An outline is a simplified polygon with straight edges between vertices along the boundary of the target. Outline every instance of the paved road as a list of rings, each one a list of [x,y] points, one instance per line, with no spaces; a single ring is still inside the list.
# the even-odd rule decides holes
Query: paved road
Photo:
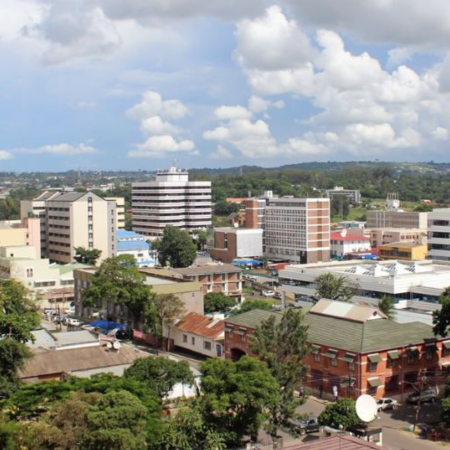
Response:
[[[435,449],[450,448],[450,445],[421,440],[414,434],[410,432],[404,431],[405,427],[412,424],[414,420],[415,409],[413,405],[404,405],[395,411],[391,411],[381,412],[379,416],[381,418],[373,425],[383,427],[383,447],[387,450],[430,450]],[[301,413],[306,413],[318,416],[325,407],[325,403],[310,396],[305,404],[299,407],[297,411]],[[439,414],[439,410],[437,405],[427,404],[423,404],[419,421],[437,420]],[[310,440],[318,438],[318,436],[310,435],[305,439]]]

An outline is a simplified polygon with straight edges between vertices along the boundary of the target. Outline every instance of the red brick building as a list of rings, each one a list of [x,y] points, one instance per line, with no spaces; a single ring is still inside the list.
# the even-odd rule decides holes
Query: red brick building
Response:
[[[400,396],[419,388],[423,380],[424,387],[443,384],[448,374],[447,367],[450,367],[450,338],[435,338],[431,327],[420,322],[401,324],[389,320],[377,309],[321,299],[305,316],[305,321],[309,327],[308,331],[311,353],[306,360],[308,368],[305,384],[312,389],[330,396],[336,386],[339,396],[357,397],[362,394],[369,394],[379,398],[386,396]],[[282,318],[282,313],[258,310],[254,310],[225,320],[225,355],[227,359],[238,359],[245,354],[252,354],[249,348],[249,340],[253,332],[261,322],[274,314],[278,322]]]

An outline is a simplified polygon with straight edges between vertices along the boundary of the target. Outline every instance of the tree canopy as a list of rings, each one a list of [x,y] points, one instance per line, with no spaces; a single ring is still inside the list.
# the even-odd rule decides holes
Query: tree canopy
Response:
[[[87,249],[84,247],[74,247],[75,253],[74,258],[76,262],[89,265],[95,266],[102,253],[101,250],[95,249]]]
[[[187,231],[178,228],[173,226],[166,226],[164,230],[163,237],[153,243],[155,249],[158,250],[158,258],[161,265],[164,266],[168,263],[171,267],[180,268],[191,266],[195,259],[197,250],[196,245],[190,236]]]
[[[348,398],[339,399],[335,402],[328,404],[319,416],[318,418],[320,425],[329,426],[336,429],[341,429],[345,430],[360,423],[361,422],[356,413],[355,401]]]
[[[344,276],[336,276],[329,272],[320,275],[315,278],[314,282],[316,285],[317,298],[319,299],[323,298],[332,300],[336,300],[345,302],[349,302],[353,296],[357,293],[359,286],[351,282]]]
[[[223,293],[215,293],[211,292],[204,296],[204,307],[205,313],[221,312],[230,310],[234,306],[237,304],[234,298],[227,296]]]
[[[439,300],[441,306],[440,310],[433,311],[433,331],[436,336],[440,335],[445,337],[448,333],[448,328],[450,324],[450,286],[444,290],[444,292],[440,295]]]
[[[389,318],[387,319],[394,320],[395,318],[395,314],[394,301],[392,297],[390,296],[384,295],[381,299],[378,304],[378,308]]]

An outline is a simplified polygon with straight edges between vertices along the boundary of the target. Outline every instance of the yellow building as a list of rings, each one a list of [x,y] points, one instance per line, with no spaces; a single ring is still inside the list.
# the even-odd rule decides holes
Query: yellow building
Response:
[[[416,261],[425,259],[427,255],[427,245],[414,243],[408,243],[396,242],[398,243],[393,243],[379,246],[378,251],[378,255],[380,259],[391,259],[395,260]]]

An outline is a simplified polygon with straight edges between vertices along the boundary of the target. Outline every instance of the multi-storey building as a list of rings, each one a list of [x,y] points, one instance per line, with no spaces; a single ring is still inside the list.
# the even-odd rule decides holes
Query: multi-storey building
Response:
[[[305,324],[308,325],[308,341],[312,350],[304,362],[307,367],[306,385],[327,397],[335,396],[336,392],[340,396],[355,398],[362,394],[368,394],[378,398],[386,396],[399,396],[402,400],[405,393],[420,390],[420,379],[429,375],[426,381],[434,386],[445,382],[450,364],[450,338],[434,337],[432,327],[419,322],[403,324],[388,320],[384,314],[376,308],[360,306],[327,300],[321,300],[304,315]],[[283,313],[258,310],[255,310],[225,319],[225,359],[237,360],[244,355],[253,355],[250,348],[251,336],[257,327],[271,316],[275,316],[275,322],[279,323]]]
[[[74,193],[61,194],[46,202],[47,257],[52,261],[66,264],[73,261],[75,254],[75,247],[84,247],[88,249],[97,249],[101,251],[99,262],[116,254],[116,201],[108,201],[90,192],[86,193]]]
[[[335,232],[330,234],[331,246],[331,256],[341,258],[351,253],[367,252],[371,250],[370,242],[369,238],[366,237],[361,234],[347,234],[347,230],[345,229],[339,233]]]
[[[110,201],[115,201],[116,205],[116,221],[117,229],[120,230],[124,230],[125,228],[125,199],[122,197],[104,197],[105,200]]]
[[[428,258],[435,260],[450,261],[450,208],[440,208],[438,209],[433,209],[433,212],[429,213],[428,232]]]
[[[426,229],[404,228],[406,229],[398,228],[380,228],[376,229],[364,229],[363,234],[369,237],[371,246],[377,248],[382,245],[388,245],[394,243],[404,243],[425,244],[427,239]]]
[[[337,186],[333,188],[335,189],[330,189],[326,190],[326,195],[328,198],[332,198],[335,196],[342,196],[346,198],[351,202],[349,203],[357,204],[361,203],[361,195],[359,190],[350,189],[346,189],[343,187]]]
[[[301,199],[295,198],[274,198],[269,200],[265,208],[264,239],[266,256],[274,259],[296,261],[302,264],[330,260],[330,202],[328,198]]]
[[[424,212],[408,212],[397,210],[367,210],[367,221],[366,228],[382,228],[427,229],[428,213]]]
[[[131,231],[123,230],[117,230],[117,240],[116,255],[118,256],[126,254],[134,256],[139,267],[153,267],[155,264],[157,256],[157,252],[152,249],[151,243],[149,243],[147,237]]]
[[[155,238],[162,235],[166,226],[171,225],[191,232],[197,229],[205,228],[212,225],[211,198],[211,182],[205,181],[189,181],[188,172],[171,166],[168,170],[161,170],[156,173],[156,181],[136,183],[132,183],[133,231]]]

